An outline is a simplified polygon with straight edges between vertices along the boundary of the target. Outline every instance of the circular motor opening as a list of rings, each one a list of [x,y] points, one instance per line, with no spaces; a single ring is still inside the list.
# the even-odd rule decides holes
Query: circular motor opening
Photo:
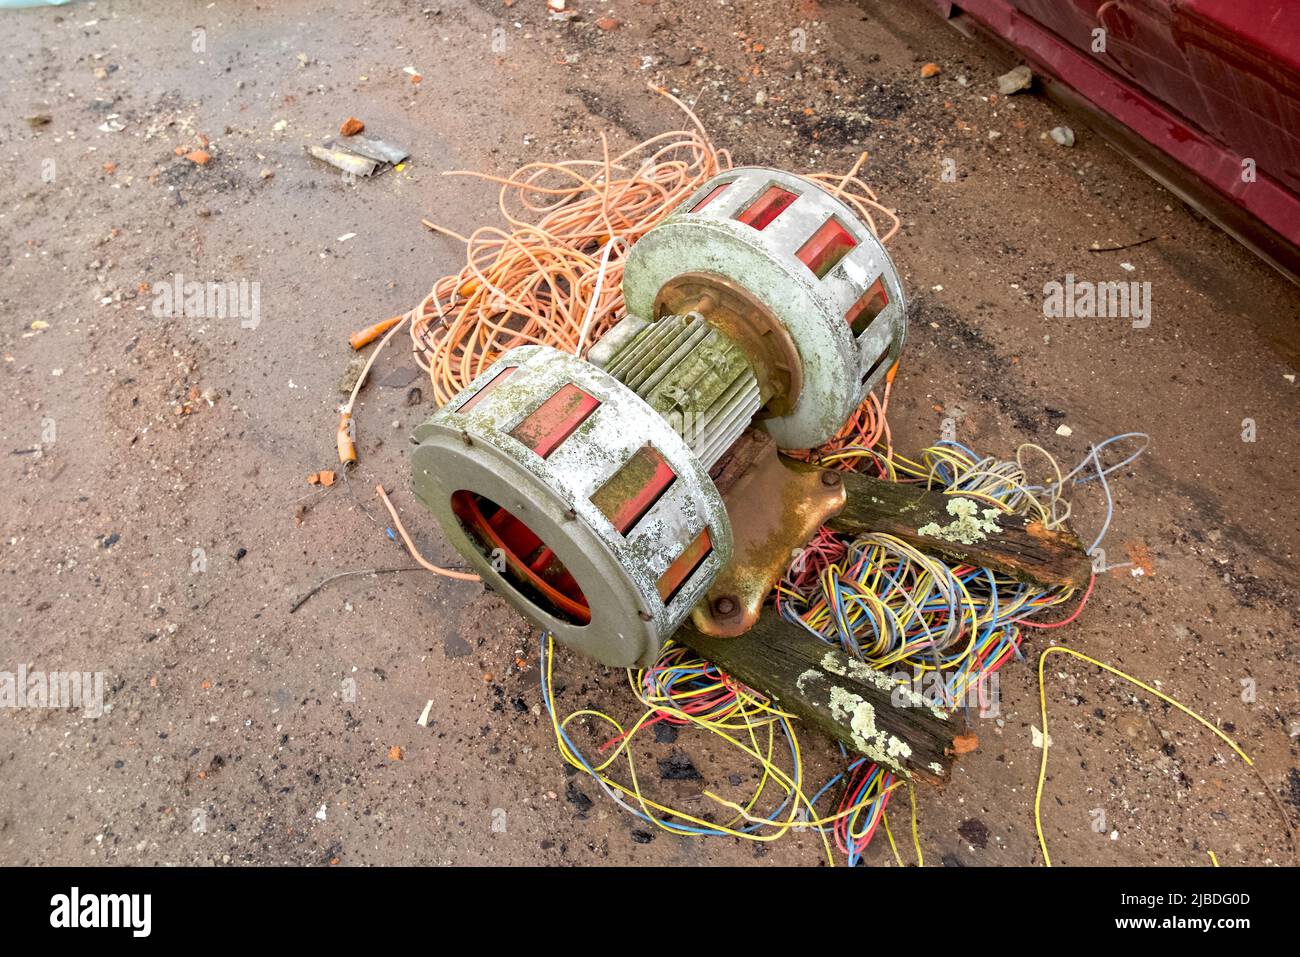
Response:
[[[487,560],[504,573],[521,594],[539,608],[568,623],[580,626],[590,624],[591,615],[587,600],[580,586],[555,553],[529,526],[492,500],[462,488],[451,495],[451,506],[462,527]]]

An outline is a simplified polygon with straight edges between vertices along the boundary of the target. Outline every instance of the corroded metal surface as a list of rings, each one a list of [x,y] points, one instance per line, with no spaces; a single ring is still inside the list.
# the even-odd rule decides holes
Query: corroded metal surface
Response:
[[[906,308],[899,276],[884,248],[852,209],[821,187],[798,176],[771,169],[739,168],[715,176],[631,248],[624,270],[623,288],[628,314],[653,320],[662,289],[686,274],[717,276],[740,288],[769,311],[795,344],[803,384],[789,409],[762,421],[781,448],[810,448],[830,440],[900,354],[906,327]],[[833,217],[855,244],[824,270],[815,270],[799,255]],[[747,213],[774,189],[795,197],[770,216],[747,220]],[[877,289],[881,308],[863,313],[856,308],[870,297]]]
[[[731,446],[752,420],[761,405],[759,385],[745,352],[698,313],[665,317],[649,325],[611,357],[604,369],[639,395],[680,434],[707,469]]]
[[[702,602],[691,612],[692,623],[703,633],[719,637],[736,637],[754,627],[765,601],[800,548],[810,540],[820,526],[845,506],[845,489],[838,473],[780,458],[770,437],[751,429],[732,452],[745,463],[722,494],[732,522],[733,547],[732,560],[721,569]],[[718,478],[728,475],[724,461]]]
[[[793,339],[771,311],[742,287],[722,276],[699,273],[685,273],[666,282],[656,297],[651,318],[660,322],[665,316],[697,312],[744,351],[759,383],[764,416],[776,416],[787,414],[799,397],[802,386],[802,363]]]
[[[412,463],[414,490],[438,518],[449,540],[515,608],[563,641],[613,667],[651,663],[660,646],[701,598],[716,572],[730,558],[731,529],[720,495],[695,456],[666,420],[629,389],[597,367],[549,347],[529,346],[508,351],[464,391],[415,430]],[[579,585],[591,608],[591,624],[579,625],[548,612],[522,592],[469,536],[451,506],[452,494],[464,489],[486,498],[526,525],[555,555]],[[623,468],[649,443],[673,471],[676,479],[622,532],[609,517],[618,507],[591,500],[606,485],[638,472]],[[557,444],[519,426],[535,418],[547,401],[573,385],[600,403]],[[660,594],[661,581],[681,556],[697,544],[706,529],[711,551],[697,560],[666,602]],[[555,418],[555,425],[568,429],[567,406]],[[516,371],[501,379],[501,373],[512,366]],[[497,383],[479,399],[481,389]],[[627,497],[638,491],[629,485]]]

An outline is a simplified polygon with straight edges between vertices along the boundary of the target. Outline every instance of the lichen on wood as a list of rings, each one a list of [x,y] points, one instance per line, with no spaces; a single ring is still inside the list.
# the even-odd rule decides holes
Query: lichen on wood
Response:
[[[935,521],[919,528],[916,532],[920,535],[968,545],[972,545],[984,540],[989,534],[1000,534],[1001,530],[998,521],[1001,511],[995,508],[984,509],[981,513],[976,502],[972,499],[960,498],[952,498],[947,505],[947,513],[954,517],[954,521],[942,527]]]

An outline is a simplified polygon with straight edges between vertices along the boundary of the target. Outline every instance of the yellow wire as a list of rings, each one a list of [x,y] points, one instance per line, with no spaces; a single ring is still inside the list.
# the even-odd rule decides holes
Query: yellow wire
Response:
[[[910,778],[908,781],[908,789],[911,808],[911,828],[914,845],[918,860],[918,867],[924,867],[924,862],[919,839],[917,815],[917,806],[915,794],[915,788]]]
[[[1045,865],[1050,867],[1051,863],[1042,826],[1041,815],[1041,800],[1043,794],[1048,754],[1048,735],[1044,669],[1047,657],[1053,653],[1062,653],[1070,655],[1102,669],[1144,690],[1186,714],[1211,731],[1231,747],[1250,767],[1254,763],[1233,740],[1209,721],[1164,693],[1117,669],[1068,647],[1053,646],[1045,649],[1039,657],[1038,676],[1040,699],[1040,717],[1042,724],[1042,754],[1034,804],[1035,825]]]
[[[620,734],[620,745],[605,760],[591,768],[593,775],[610,788],[636,800],[645,814],[655,826],[674,834],[691,835],[692,831],[657,818],[655,811],[675,817],[686,823],[709,828],[728,835],[758,842],[775,841],[790,830],[818,826],[817,822],[807,823],[796,819],[800,806],[807,807],[810,815],[815,814],[812,803],[801,787],[802,752],[792,726],[787,725],[793,756],[794,779],[770,760],[758,752],[757,743],[753,749],[713,724],[665,704],[652,705],[627,732],[615,718],[593,709],[576,710],[560,722],[556,713],[553,682],[554,638],[547,633],[548,650],[546,674],[547,692],[553,706],[551,710],[552,724],[558,747],[566,762],[584,771],[588,768],[568,747],[561,732],[577,717],[589,716],[608,723]],[[719,736],[757,761],[764,767],[764,781],[771,777],[787,795],[793,795],[788,816],[776,821],[761,819],[775,829],[774,833],[764,834],[749,832],[708,821],[651,800],[642,793],[629,743],[634,734],[658,712],[686,721]],[[620,753],[626,760],[631,783],[628,787],[602,773]],[[823,830],[818,830],[829,864],[834,865],[832,847]],[[782,715],[762,702],[749,698],[749,706]],[[740,806],[720,801],[738,811]]]
[[[887,813],[882,810],[882,822],[892,851],[899,867],[904,867],[906,866],[898,849],[888,822]]]
[[[903,785],[900,780],[880,793],[872,793],[856,804],[835,813],[826,817],[797,822],[796,827],[801,828],[824,827],[832,825],[841,818],[849,817],[857,811],[866,806],[874,803]],[[723,799],[710,791],[704,790],[703,794],[722,804],[737,811],[748,820],[753,823],[771,824],[770,819],[753,816],[745,812],[738,804]]]

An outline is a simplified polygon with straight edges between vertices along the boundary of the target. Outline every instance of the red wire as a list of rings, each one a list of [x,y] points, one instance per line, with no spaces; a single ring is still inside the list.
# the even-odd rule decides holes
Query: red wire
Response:
[[[1066,619],[1051,623],[1035,623],[1025,619],[1020,619],[1017,623],[1023,626],[1040,629],[1048,629],[1061,627],[1074,621],[1082,611],[1092,593],[1096,578],[1095,573],[1090,578],[1089,584],[1076,610]]]

